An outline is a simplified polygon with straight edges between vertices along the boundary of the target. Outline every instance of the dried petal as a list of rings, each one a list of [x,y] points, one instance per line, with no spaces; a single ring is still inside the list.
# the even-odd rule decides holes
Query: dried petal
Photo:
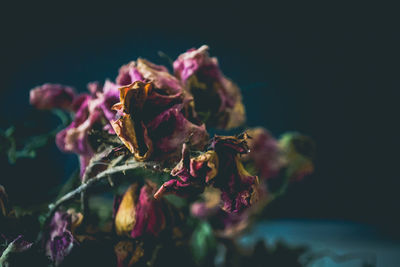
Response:
[[[154,64],[144,59],[139,58],[136,62],[133,61],[128,64],[121,67],[118,76],[116,80],[117,84],[126,86],[131,84],[137,81],[148,82],[152,82],[154,86],[163,92],[163,94],[170,95],[182,93],[183,89],[181,82],[175,77],[168,72],[168,69],[163,66]]]
[[[136,210],[137,202],[138,184],[134,182],[128,189],[125,193],[122,199],[115,217],[115,228],[118,235],[125,235],[129,236],[136,222]]]
[[[166,182],[158,189],[154,196],[157,199],[161,198],[163,194],[172,193],[183,196],[195,196],[203,191],[207,183],[211,181],[217,174],[218,170],[218,159],[214,151],[209,151],[197,157],[190,159],[190,152],[188,146],[184,143],[182,151],[182,159],[175,168],[171,171],[171,175],[177,177]]]

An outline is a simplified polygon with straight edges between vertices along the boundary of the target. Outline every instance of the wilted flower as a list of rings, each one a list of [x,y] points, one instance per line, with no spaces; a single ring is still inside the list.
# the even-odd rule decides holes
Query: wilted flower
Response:
[[[218,175],[213,180],[213,186],[221,190],[221,197],[223,204],[223,210],[230,212],[239,212],[248,207],[257,200],[257,195],[258,177],[250,175],[244,168],[239,156],[248,152],[248,147],[246,143],[247,138],[247,134],[243,134],[239,136],[215,136],[210,147],[218,154],[219,164]]]
[[[166,227],[166,219],[164,213],[167,209],[163,200],[157,200],[153,197],[156,188],[154,183],[148,182],[140,188],[138,183],[132,184],[125,193],[121,201],[115,216],[115,228],[118,235],[123,235],[135,238],[144,235],[156,236]]]
[[[246,167],[251,166],[259,176],[260,178],[267,179],[277,176],[282,165],[282,160],[280,156],[280,150],[279,152],[278,141],[265,129],[260,127],[246,130],[246,132],[250,138],[247,139],[247,144],[249,148],[249,153],[241,158],[244,163],[245,163]]]
[[[190,49],[185,53],[181,54],[173,64],[175,75],[182,80],[188,91],[194,98],[194,106],[196,111],[204,122],[205,120],[208,125],[214,127],[225,129],[233,128],[242,125],[245,120],[245,111],[240,90],[233,82],[225,77],[219,69],[217,58],[210,58],[208,54],[208,46],[204,45],[197,49]]]
[[[49,226],[47,240],[45,245],[46,255],[49,256],[56,266],[60,264],[63,260],[72,250],[74,246],[77,242],[73,235],[75,228],[79,226],[83,218],[82,214],[78,213],[71,209],[66,212],[57,211],[54,215]]]
[[[204,125],[198,125],[189,121],[183,114],[183,96],[181,92],[171,95],[167,93],[169,89],[165,89],[154,87],[152,83],[148,83],[137,81],[129,85],[120,88],[120,102],[112,107],[122,115],[118,120],[112,121],[112,125],[116,133],[133,154],[136,160],[141,161],[147,160],[151,157],[154,159],[161,159],[172,158],[178,154],[181,147],[188,140],[194,148],[202,148],[204,145],[208,136]]]
[[[76,95],[74,91],[71,87],[58,84],[53,84],[47,83],[40,86],[36,87],[30,91],[30,101],[31,105],[32,105],[38,109],[52,109],[57,108],[70,110]]]
[[[298,181],[303,179],[307,175],[311,174],[314,170],[314,164],[315,150],[316,150],[314,141],[310,137],[303,135],[299,133],[286,133],[280,138],[279,143],[279,147],[282,152],[282,156],[285,169],[286,167],[286,174],[290,179],[292,181]]]
[[[118,100],[118,86],[107,80],[102,88],[98,83],[90,83],[88,86],[92,94],[82,94],[75,98],[74,102],[72,104],[72,109],[75,110],[75,118],[69,126],[57,134],[56,139],[56,143],[61,151],[75,153],[80,156],[81,174],[82,177],[88,164],[95,151],[90,144],[88,139],[89,131],[98,125],[110,133],[114,133],[108,121],[114,119],[116,112],[111,110],[111,106],[115,104]]]
[[[166,182],[161,186],[154,196],[155,198],[159,199],[163,194],[172,192],[178,195],[185,196],[194,196],[202,192],[207,184],[217,175],[218,169],[218,159],[214,151],[208,151],[194,158],[190,158],[190,151],[187,145],[184,143],[182,151],[182,159],[175,168],[171,171],[171,175],[177,177]]]
[[[240,212],[257,200],[257,194],[258,178],[249,174],[244,168],[240,160],[239,154],[244,154],[248,152],[248,148],[246,144],[247,134],[238,137],[232,136],[215,136],[211,145],[212,150],[206,152],[195,158],[190,158],[190,154],[185,145],[182,154],[182,159],[172,171],[170,175],[177,176],[177,178],[172,179],[163,184],[157,192],[155,197],[159,198],[165,193],[173,192],[179,195],[195,195],[201,193],[206,186],[213,186],[221,191],[221,197],[222,209],[230,213]]]

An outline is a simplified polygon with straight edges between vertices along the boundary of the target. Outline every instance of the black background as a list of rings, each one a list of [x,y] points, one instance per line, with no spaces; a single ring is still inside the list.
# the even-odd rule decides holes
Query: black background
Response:
[[[43,4],[18,2],[1,8],[1,87],[0,122],[3,129],[11,125],[31,125],[25,135],[41,133],[50,129],[57,120],[44,112],[36,111],[29,106],[29,89],[46,82],[68,84],[85,91],[87,82],[97,80],[114,79],[120,66],[140,56],[161,64],[168,63],[156,54],[160,49],[172,58],[189,48],[209,44],[211,56],[217,56],[223,72],[241,86],[248,115],[248,126],[263,125],[277,137],[285,131],[294,130],[310,135],[318,145],[317,170],[311,177],[291,187],[288,194],[266,211],[271,218],[320,218],[357,221],[376,225],[392,234],[398,234],[400,196],[399,192],[400,178],[398,173],[399,143],[398,131],[399,71],[399,26],[395,6],[356,4],[281,3],[281,6],[240,1],[216,4],[207,2],[163,3],[154,2],[138,3],[88,3],[71,6],[62,1]],[[45,199],[49,192],[78,165],[74,156],[61,154],[53,144],[41,150],[37,159],[19,160],[16,165],[9,165],[2,155],[0,183],[5,185],[14,203],[33,202]]]

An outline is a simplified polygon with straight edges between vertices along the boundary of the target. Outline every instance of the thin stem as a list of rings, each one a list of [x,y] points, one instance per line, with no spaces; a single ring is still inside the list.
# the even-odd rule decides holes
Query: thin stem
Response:
[[[64,195],[55,202],[49,205],[49,212],[47,213],[44,225],[47,225],[55,212],[59,206],[68,201],[79,196],[82,192],[86,192],[87,189],[106,179],[111,175],[132,170],[139,168],[147,168],[155,170],[162,171],[157,163],[151,162],[140,162],[132,161],[123,165],[112,167],[102,172],[97,174],[97,175],[81,184],[80,186]],[[37,237],[37,241],[41,240],[43,236],[43,231],[41,231]]]
[[[131,170],[142,167],[144,168],[154,166],[154,163],[137,162],[133,162],[128,164],[110,168],[98,174],[94,177],[81,184],[79,187],[71,191],[62,197],[54,203],[49,205],[50,211],[57,209],[60,205],[67,201],[76,197],[82,192],[86,191],[90,187],[103,180],[103,179],[107,179],[109,175],[113,175],[114,174]]]

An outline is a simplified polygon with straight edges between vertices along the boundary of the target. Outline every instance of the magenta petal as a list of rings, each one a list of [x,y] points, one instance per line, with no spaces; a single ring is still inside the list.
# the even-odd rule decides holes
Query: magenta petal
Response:
[[[197,125],[191,122],[181,113],[182,105],[176,105],[157,116],[151,122],[146,125],[151,139],[153,140],[155,153],[157,151],[162,154],[169,153],[177,153],[182,147],[183,143],[190,141],[192,147],[199,148],[203,148],[208,138],[208,134],[204,125]]]

